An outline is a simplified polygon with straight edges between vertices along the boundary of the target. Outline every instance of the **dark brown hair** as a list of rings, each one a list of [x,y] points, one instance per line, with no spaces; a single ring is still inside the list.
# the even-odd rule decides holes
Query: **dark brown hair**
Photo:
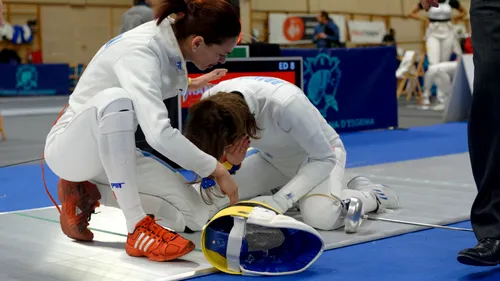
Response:
[[[170,15],[175,14],[180,18],[173,24],[174,32],[178,40],[186,39],[190,35],[202,36],[207,45],[223,43],[226,39],[238,37],[241,32],[241,22],[235,8],[226,0],[159,0],[153,8],[157,17],[157,23],[158,25]],[[179,17],[182,12],[183,16]]]
[[[226,147],[246,136],[255,139],[259,138],[258,133],[259,129],[254,116],[251,112],[242,94],[238,92],[226,93],[228,92],[218,92],[217,94],[201,100],[190,107],[186,127],[183,135],[200,149],[206,153],[221,161]],[[224,196],[220,191],[212,188],[208,189],[204,192],[200,185],[200,193],[205,203],[209,204],[213,203],[212,195],[220,198]],[[206,199],[204,195],[209,196]]]
[[[221,161],[224,153],[224,148],[234,143],[243,137],[248,136],[254,139],[259,139],[258,132],[260,130],[257,126],[256,121],[241,93],[236,93],[218,92],[218,93],[199,101],[190,107],[189,114],[184,134],[190,141],[203,151]]]

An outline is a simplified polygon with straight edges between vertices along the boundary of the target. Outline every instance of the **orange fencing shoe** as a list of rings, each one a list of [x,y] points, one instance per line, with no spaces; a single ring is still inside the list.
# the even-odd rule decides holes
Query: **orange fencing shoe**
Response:
[[[148,215],[136,225],[134,233],[128,235],[126,246],[126,251],[129,256],[140,257],[144,256],[153,261],[169,261],[183,256],[194,250],[195,246],[193,242],[184,238],[176,233],[168,230],[157,224],[153,215]]]
[[[88,228],[89,223],[91,216],[99,205],[99,200],[101,199],[101,195],[96,185],[89,182],[72,182],[60,179],[58,185],[58,198],[62,205],[60,217],[60,224],[63,232],[70,238],[80,241],[92,241],[94,235]]]

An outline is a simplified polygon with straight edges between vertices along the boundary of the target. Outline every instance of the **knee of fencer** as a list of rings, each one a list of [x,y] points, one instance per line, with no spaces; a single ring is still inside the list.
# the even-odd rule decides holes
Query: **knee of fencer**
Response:
[[[133,105],[131,100],[127,98],[119,98],[109,103],[101,110],[101,114],[99,122],[99,132],[103,134],[120,131],[134,131],[136,128],[135,117],[135,113],[133,109]]]
[[[129,111],[133,111],[133,104],[130,98],[126,97],[122,97],[124,93],[119,93],[121,94],[117,94],[117,98],[106,104],[101,107],[101,116],[104,116],[111,113]],[[124,91],[124,90],[117,88],[116,92]]]
[[[341,219],[342,211],[342,205],[339,199],[325,195],[312,195],[300,201],[300,204],[299,204],[303,222],[309,225],[314,228],[321,230],[332,230],[342,226],[343,224],[339,225],[339,220]]]
[[[133,104],[129,93],[122,88],[116,87],[112,87],[114,88],[109,88],[102,91],[98,93],[98,99],[99,103],[96,107],[98,108],[98,117],[102,117],[108,114],[116,112],[127,111],[133,111]]]
[[[373,185],[373,184],[371,181],[371,180],[364,176],[356,176],[348,182],[347,187],[349,189],[357,189],[369,187]]]

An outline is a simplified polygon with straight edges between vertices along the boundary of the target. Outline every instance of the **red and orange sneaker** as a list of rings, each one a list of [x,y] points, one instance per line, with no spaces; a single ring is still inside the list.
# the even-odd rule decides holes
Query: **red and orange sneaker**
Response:
[[[153,261],[167,261],[179,258],[187,254],[196,248],[193,242],[184,238],[176,233],[168,230],[157,224],[153,215],[148,215],[136,225],[134,233],[128,235],[126,246],[126,251],[128,255],[136,257],[142,257],[144,256]]]
[[[93,184],[87,181],[83,182],[70,182],[60,178],[58,185],[58,198],[62,205],[60,217],[60,224],[63,232],[70,238],[80,241],[92,241],[94,236],[92,232],[88,228],[89,222],[91,216],[99,205],[99,200],[101,199],[101,195],[96,185]]]

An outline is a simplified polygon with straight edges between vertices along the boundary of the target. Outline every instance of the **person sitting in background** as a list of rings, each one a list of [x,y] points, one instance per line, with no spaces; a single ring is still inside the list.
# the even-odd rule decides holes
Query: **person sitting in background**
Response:
[[[317,48],[325,48],[338,47],[340,46],[339,35],[339,31],[338,27],[329,16],[326,11],[321,11],[317,16],[318,24],[315,28],[313,36],[313,41],[317,46]]]

